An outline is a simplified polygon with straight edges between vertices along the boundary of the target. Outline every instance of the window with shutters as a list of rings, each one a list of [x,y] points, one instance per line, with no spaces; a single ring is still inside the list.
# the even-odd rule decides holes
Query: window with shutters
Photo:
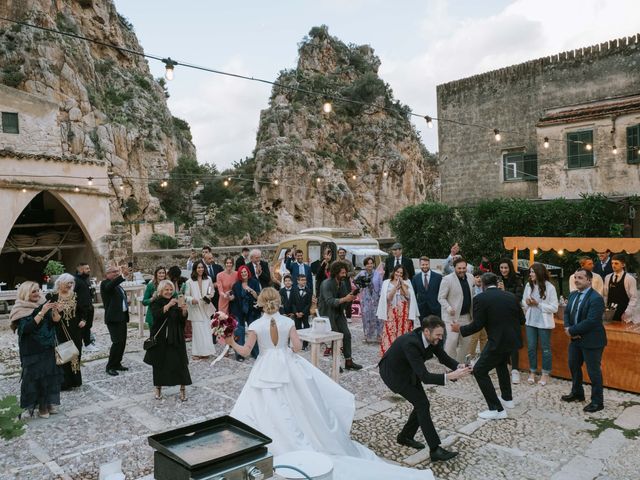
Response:
[[[567,150],[568,154],[567,163],[568,168],[577,168],[594,167],[593,130],[583,130],[585,131],[573,132],[567,133]]]
[[[18,134],[19,132],[18,113],[2,112],[1,116],[2,128],[2,133]]]
[[[503,175],[504,181],[537,181],[538,177],[537,168],[537,155],[533,154],[527,155],[522,152],[516,152],[512,153],[507,153],[503,155]]]
[[[632,164],[636,164],[640,163],[640,123],[638,125],[627,127],[627,163]]]

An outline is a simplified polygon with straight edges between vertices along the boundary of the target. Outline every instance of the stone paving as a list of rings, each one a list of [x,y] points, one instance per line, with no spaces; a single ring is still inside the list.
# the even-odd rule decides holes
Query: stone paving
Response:
[[[366,366],[361,372],[345,372],[339,382],[356,395],[357,409],[351,437],[372,448],[379,455],[390,461],[417,468],[431,468],[437,478],[451,480],[476,479],[551,479],[555,480],[618,479],[638,480],[640,473],[640,395],[605,389],[606,409],[593,415],[584,415],[581,405],[561,403],[560,396],[569,391],[569,382],[555,378],[545,387],[522,384],[514,386],[515,409],[509,411],[509,419],[495,422],[478,420],[477,413],[487,407],[472,377],[441,387],[427,387],[433,417],[444,444],[461,453],[449,462],[430,464],[427,451],[418,451],[396,444],[395,437],[410,412],[410,405],[385,387],[377,372],[378,348],[363,343],[361,323],[356,318],[352,324],[354,359]],[[126,479],[151,479],[153,468],[152,450],[145,439],[150,434],[226,414],[230,411],[251,368],[252,360],[240,363],[226,357],[212,369],[207,361],[190,362],[190,369],[194,385],[188,388],[189,401],[182,403],[177,400],[178,387],[165,389],[163,401],[153,400],[150,368],[142,362],[142,342],[133,323],[130,330],[125,363],[131,370],[117,377],[109,377],[104,372],[109,340],[99,310],[94,328],[102,351],[84,356],[83,375],[84,385],[72,392],[63,392],[59,414],[46,419],[29,419],[26,433],[20,437],[0,444],[0,479],[98,479],[99,465],[121,458]],[[0,396],[19,393],[19,368],[15,336],[5,326],[0,329]],[[321,368],[328,373],[330,361],[322,358]],[[437,371],[443,369],[439,364],[430,362],[428,368]]]

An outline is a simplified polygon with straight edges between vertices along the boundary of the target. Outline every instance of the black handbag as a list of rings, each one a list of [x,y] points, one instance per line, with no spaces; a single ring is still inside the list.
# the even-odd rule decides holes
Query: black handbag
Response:
[[[165,320],[160,328],[156,333],[155,335],[151,336],[143,342],[143,349],[146,351],[150,350],[155,347],[158,343],[156,338],[157,336],[162,330],[167,322],[168,319],[165,319]]]

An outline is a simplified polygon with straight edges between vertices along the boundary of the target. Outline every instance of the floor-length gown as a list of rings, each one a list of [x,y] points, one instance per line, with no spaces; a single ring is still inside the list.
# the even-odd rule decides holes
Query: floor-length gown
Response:
[[[387,313],[387,317],[384,322],[380,345],[380,355],[383,356],[395,339],[404,334],[412,331],[414,327],[414,322],[409,318],[410,314],[410,299],[405,299],[398,290],[390,302],[388,302]],[[386,299],[387,290],[381,293]],[[391,282],[388,287],[391,288]],[[409,294],[412,295],[412,290]]]
[[[185,300],[187,304],[189,320],[191,321],[192,331],[192,355],[205,357],[215,354],[215,347],[213,341],[210,323],[211,317],[215,312],[212,303],[208,303],[202,298],[206,296],[212,297],[213,293],[212,281],[209,278],[201,279],[202,286],[200,287],[198,280],[189,279],[186,284],[185,295]],[[196,303],[192,303],[195,299]]]
[[[427,480],[433,478],[430,470],[416,470],[389,464],[383,461],[367,448],[349,438],[355,409],[355,399],[353,394],[343,388],[288,347],[290,330],[295,329],[293,320],[277,313],[272,315],[266,314],[249,325],[248,330],[256,332],[260,353],[230,415],[256,429],[273,439],[268,449],[276,455],[299,450],[314,451],[330,455],[334,463],[333,480],[352,480],[359,478],[370,480]],[[276,321],[278,336],[277,346],[272,343],[270,332],[270,322],[273,317]]]
[[[383,325],[383,321],[378,318],[377,313],[378,305],[380,297],[380,292],[382,281],[380,273],[374,270],[370,275],[365,269],[358,274],[356,278],[361,277],[368,278],[370,281],[369,285],[361,289],[360,296],[361,315],[365,341],[371,343],[376,343],[380,341]]]
[[[222,294],[230,294],[235,283],[237,279],[237,275],[235,271],[228,273],[225,271],[221,271],[223,272],[218,273],[216,277],[217,288],[219,293],[218,310],[223,312],[228,315],[229,311],[229,306],[230,300]]]
[[[82,312],[77,305],[76,296],[75,292],[73,292],[65,298],[56,293],[51,297],[51,301],[58,303],[61,319],[56,325],[57,338],[59,343],[63,343],[69,340],[73,341],[79,353],[78,357],[63,365],[64,379],[62,386],[63,391],[78,387],[82,385],[81,365],[82,347],[82,330],[79,325],[81,320]]]

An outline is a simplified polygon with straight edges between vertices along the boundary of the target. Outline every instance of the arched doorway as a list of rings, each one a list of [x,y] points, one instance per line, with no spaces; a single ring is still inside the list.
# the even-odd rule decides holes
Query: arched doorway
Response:
[[[74,273],[76,265],[81,261],[89,263],[93,272],[100,272],[100,265],[92,244],[82,226],[76,220],[73,215],[57,196],[49,192],[45,191],[37,194],[22,211],[11,228],[0,255],[0,281],[6,284],[2,289],[14,289],[15,285],[27,280],[43,283],[43,271],[49,259],[63,262],[66,272]]]

